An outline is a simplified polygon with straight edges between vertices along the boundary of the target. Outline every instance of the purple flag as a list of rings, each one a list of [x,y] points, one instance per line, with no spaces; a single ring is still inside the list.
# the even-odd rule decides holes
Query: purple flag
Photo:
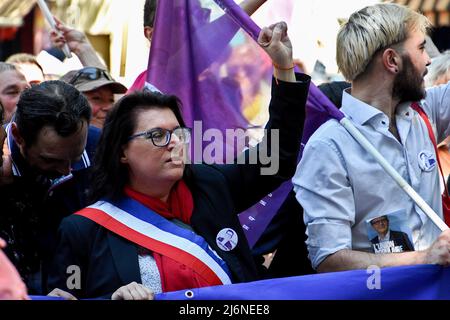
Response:
[[[248,145],[238,140],[228,141],[225,134],[227,129],[249,129],[263,126],[268,119],[261,119],[256,115],[261,114],[262,107],[267,109],[270,99],[270,88],[272,73],[271,60],[256,42],[260,29],[233,0],[173,0],[171,1],[159,1],[157,11],[148,67],[148,82],[167,94],[173,94],[179,97],[183,105],[183,116],[188,126],[193,128],[193,147],[191,158],[193,162],[223,163],[230,151],[235,155]],[[254,245],[280,207],[292,187],[289,180],[254,206],[239,216],[250,246]],[[330,116],[334,116],[337,108],[311,83],[308,104],[308,116],[311,115],[311,124],[304,128],[308,136],[318,127],[318,121],[322,122]],[[325,117],[316,115],[317,111],[328,110]],[[249,134],[258,130],[248,130]],[[258,139],[257,135],[250,138]]]
[[[344,114],[314,85],[311,83],[309,90],[309,93],[306,105],[306,116],[302,138],[300,156],[301,157],[305,146],[307,142],[313,133],[324,123],[329,119],[333,118],[339,121],[344,118]]]
[[[237,78],[230,75],[233,70],[227,69],[227,63],[232,57],[234,48],[231,42],[240,28],[217,6],[212,8],[210,1],[186,0],[175,0],[171,1],[160,1],[158,5],[155,26],[155,31],[152,41],[148,70],[148,82],[166,94],[176,94],[183,103],[183,116],[188,126],[193,127],[195,121],[202,121],[202,131],[212,128],[224,131],[228,128],[240,128],[247,129],[249,123],[243,115],[241,108],[242,92]]]

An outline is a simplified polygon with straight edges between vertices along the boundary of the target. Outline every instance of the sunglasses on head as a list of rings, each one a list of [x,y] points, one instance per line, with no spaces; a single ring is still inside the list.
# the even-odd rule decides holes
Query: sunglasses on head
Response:
[[[99,79],[103,77],[107,79],[107,80],[114,81],[110,74],[105,70],[94,67],[87,67],[78,71],[72,78],[69,82],[69,84],[75,84],[77,80],[81,79],[93,81]]]

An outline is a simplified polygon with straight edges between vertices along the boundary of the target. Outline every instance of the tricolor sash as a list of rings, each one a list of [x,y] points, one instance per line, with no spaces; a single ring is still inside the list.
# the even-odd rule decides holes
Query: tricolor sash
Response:
[[[152,251],[168,257],[193,269],[212,285],[231,284],[230,271],[226,264],[209,246],[205,239],[192,231],[176,225],[130,197],[123,197],[122,199],[113,203],[102,200],[75,213],[93,221],[114,233],[128,240]]]

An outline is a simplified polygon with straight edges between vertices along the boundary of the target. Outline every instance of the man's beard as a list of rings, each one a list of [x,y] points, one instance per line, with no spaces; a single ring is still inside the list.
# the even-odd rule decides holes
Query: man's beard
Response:
[[[31,166],[32,173],[33,175],[38,176],[42,176],[48,179],[53,180],[62,177],[62,174],[56,171],[49,171],[43,170],[39,168],[33,166],[32,168]]]
[[[31,170],[30,174],[33,176],[37,177],[38,176],[42,176],[48,179],[53,180],[62,176],[62,174],[57,171],[50,170],[52,171],[43,170],[35,166],[28,163],[30,171]],[[24,155],[25,161],[27,161],[28,162],[29,156],[28,150],[26,148],[24,151]]]
[[[417,71],[411,60],[409,56],[406,55],[402,57],[403,63],[403,67],[401,71],[397,75],[394,81],[393,90],[393,97],[400,99],[400,103],[410,101],[419,101],[426,97],[426,92],[423,86],[423,79],[424,75]]]

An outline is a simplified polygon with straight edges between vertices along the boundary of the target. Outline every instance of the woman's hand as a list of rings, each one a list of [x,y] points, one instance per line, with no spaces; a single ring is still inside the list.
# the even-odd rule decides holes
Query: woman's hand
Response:
[[[58,297],[60,297],[66,300],[77,300],[77,298],[71,294],[67,292],[57,288],[53,289],[47,296]]]
[[[259,44],[268,54],[271,58],[275,68],[276,77],[279,79],[284,81],[295,82],[294,66],[292,54],[292,45],[287,33],[287,24],[284,22],[280,22],[264,28],[260,32],[258,39]]]
[[[142,285],[135,282],[131,283],[121,287],[113,293],[111,299],[114,300],[154,300],[154,293],[149,289]]]

